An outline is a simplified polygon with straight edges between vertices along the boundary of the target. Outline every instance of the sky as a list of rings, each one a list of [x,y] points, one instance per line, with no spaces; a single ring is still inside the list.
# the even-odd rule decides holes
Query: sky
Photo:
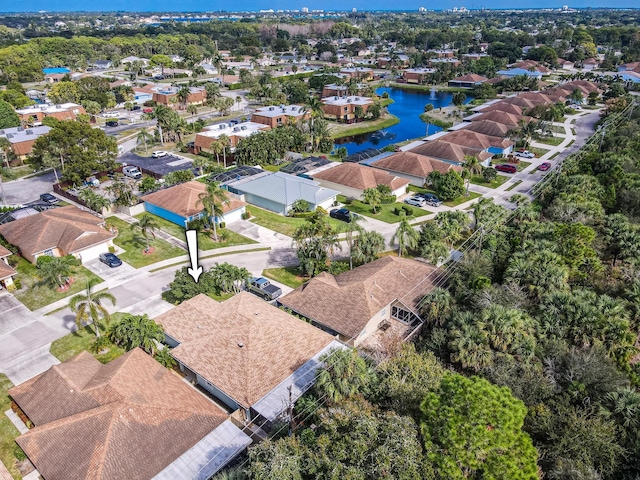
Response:
[[[108,2],[93,0],[33,0],[23,3],[4,0],[0,2],[0,13],[6,12],[35,11],[107,11],[194,12],[217,11],[223,9],[238,11],[256,11],[262,9],[300,9],[305,6],[310,9],[337,10],[350,10],[354,8],[361,10],[416,10],[420,7],[440,10],[463,6],[473,9],[485,8],[490,9],[531,8],[559,8],[563,5],[562,0],[445,0],[435,2],[424,0],[393,1],[383,0],[237,0],[233,2],[218,0],[135,0],[112,0]],[[639,0],[580,0],[574,3],[566,2],[568,6],[574,8],[600,7],[613,8],[640,8]]]

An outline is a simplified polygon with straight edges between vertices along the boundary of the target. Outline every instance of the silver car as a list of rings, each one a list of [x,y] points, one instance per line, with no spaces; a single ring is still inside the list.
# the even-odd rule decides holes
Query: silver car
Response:
[[[425,206],[425,200],[420,197],[414,196],[405,199],[404,202],[410,205],[421,207]]]

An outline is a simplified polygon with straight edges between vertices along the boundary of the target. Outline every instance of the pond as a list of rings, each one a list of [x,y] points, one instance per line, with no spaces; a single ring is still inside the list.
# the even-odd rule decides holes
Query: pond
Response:
[[[427,125],[421,121],[420,116],[424,111],[424,106],[428,103],[433,104],[435,109],[452,105],[452,93],[446,92],[431,92],[403,90],[395,88],[385,87],[376,90],[376,94],[381,95],[386,91],[395,102],[388,106],[388,111],[400,119],[399,123],[389,128],[370,133],[346,137],[336,140],[336,145],[346,147],[349,154],[355,153],[370,148],[381,149],[388,145],[420,137],[424,137],[427,133],[426,129]],[[441,130],[441,128],[429,124],[429,136]],[[469,102],[474,98],[468,94],[465,103]]]

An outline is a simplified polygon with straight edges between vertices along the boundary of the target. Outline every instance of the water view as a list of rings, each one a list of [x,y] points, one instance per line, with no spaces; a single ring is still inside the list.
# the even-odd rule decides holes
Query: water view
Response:
[[[389,112],[399,118],[400,122],[392,127],[374,132],[342,138],[336,141],[336,145],[345,146],[350,154],[369,148],[376,148],[380,149],[391,144],[425,136],[427,132],[427,125],[421,121],[420,116],[424,111],[424,106],[428,103],[432,103],[435,109],[452,105],[452,93],[444,92],[437,92],[409,91],[388,87],[376,89],[378,96],[386,92],[395,102],[388,107]],[[429,124],[429,135],[438,132],[441,128]],[[466,104],[473,99],[468,94]]]

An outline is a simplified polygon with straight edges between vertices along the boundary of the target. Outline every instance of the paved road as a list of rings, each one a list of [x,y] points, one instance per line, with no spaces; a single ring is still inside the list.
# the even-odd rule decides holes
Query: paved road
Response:
[[[21,205],[38,200],[40,194],[52,191],[52,186],[55,182],[55,177],[53,172],[48,172],[39,176],[2,183],[5,194],[5,200],[6,204],[15,205]]]

